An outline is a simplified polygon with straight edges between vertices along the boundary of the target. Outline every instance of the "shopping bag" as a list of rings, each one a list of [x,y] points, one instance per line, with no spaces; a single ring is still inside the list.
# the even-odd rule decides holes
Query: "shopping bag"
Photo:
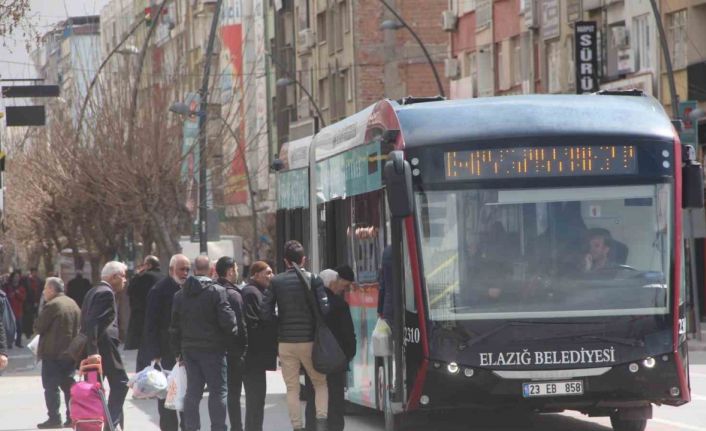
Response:
[[[32,353],[36,356],[37,356],[39,340],[40,339],[40,335],[36,334],[27,345],[27,348],[31,350]]]
[[[180,411],[183,411],[184,403],[184,399],[186,394],[187,384],[186,368],[182,365],[178,364],[177,363],[169,374],[166,397],[164,406],[168,409]]]
[[[392,356],[392,332],[390,327],[384,319],[378,318],[377,322],[372,334],[372,340],[373,356]]]
[[[140,399],[158,398],[167,388],[168,385],[167,378],[161,370],[157,370],[155,367],[156,362],[154,360],[150,365],[139,372],[129,379],[128,386],[133,390],[133,398]]]

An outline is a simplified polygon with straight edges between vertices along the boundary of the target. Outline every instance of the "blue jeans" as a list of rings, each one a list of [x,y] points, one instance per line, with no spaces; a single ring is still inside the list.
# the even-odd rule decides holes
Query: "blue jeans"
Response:
[[[187,376],[187,389],[184,402],[184,417],[186,425],[186,431],[195,431],[200,429],[199,405],[203,395],[205,383],[209,388],[209,396],[208,407],[212,431],[226,431],[226,405],[227,393],[226,378],[226,358],[225,353],[189,351],[184,351],[183,355]]]
[[[70,401],[70,391],[71,387],[75,382],[73,378],[74,372],[74,365],[72,361],[68,360],[60,360],[44,359],[42,362],[41,376],[48,416],[51,421],[61,421],[60,410],[60,389],[64,394],[64,398],[66,406],[66,419],[70,420],[70,413],[69,409]]]

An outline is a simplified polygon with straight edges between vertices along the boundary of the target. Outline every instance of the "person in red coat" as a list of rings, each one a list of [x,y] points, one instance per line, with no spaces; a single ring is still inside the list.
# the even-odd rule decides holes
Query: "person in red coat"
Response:
[[[22,321],[24,304],[26,297],[26,289],[20,282],[21,271],[15,270],[10,276],[5,287],[5,290],[16,319],[16,333],[15,346],[22,347]],[[11,336],[8,334],[8,346],[11,346]]]

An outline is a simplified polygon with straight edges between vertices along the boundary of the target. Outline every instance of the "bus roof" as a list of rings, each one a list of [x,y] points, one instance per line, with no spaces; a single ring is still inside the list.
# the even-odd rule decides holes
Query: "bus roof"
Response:
[[[408,105],[395,105],[406,147],[435,144],[513,138],[587,136],[622,136],[671,139],[673,135],[673,126],[659,103],[653,98],[644,96],[574,95],[524,95],[431,102]]]

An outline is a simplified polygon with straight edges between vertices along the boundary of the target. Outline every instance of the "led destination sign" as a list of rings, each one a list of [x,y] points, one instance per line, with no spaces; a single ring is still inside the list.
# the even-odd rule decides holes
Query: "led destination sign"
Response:
[[[635,145],[619,145],[615,146],[570,146],[501,148],[445,152],[445,176],[447,180],[552,177],[590,175],[595,176],[637,174],[637,154]]]

